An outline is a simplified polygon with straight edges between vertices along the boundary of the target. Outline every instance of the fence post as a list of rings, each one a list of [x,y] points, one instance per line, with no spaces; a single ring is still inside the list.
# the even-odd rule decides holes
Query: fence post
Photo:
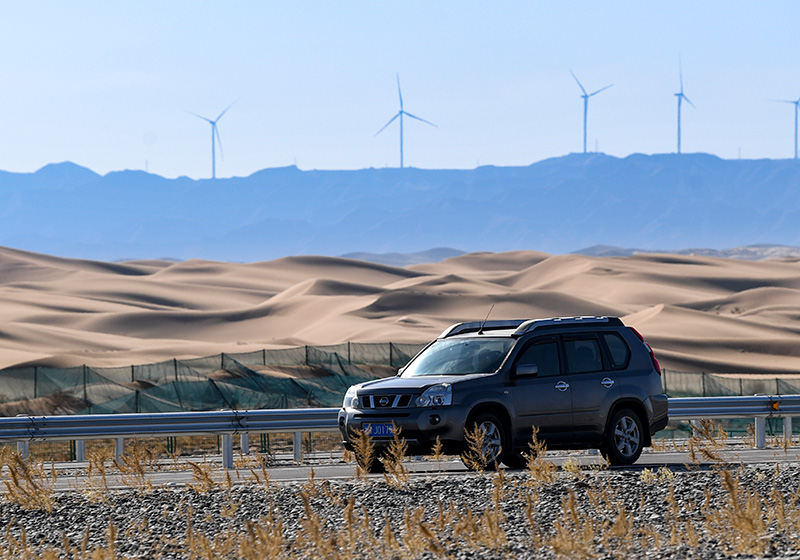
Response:
[[[306,345],[304,346],[305,354],[305,365],[309,365],[309,349],[308,345]]]
[[[295,463],[300,463],[302,460],[302,432],[294,432],[293,437],[293,456]]]
[[[228,469],[234,469],[233,458],[233,453],[232,434],[227,433],[222,435],[222,458],[223,468]]]
[[[703,397],[707,396],[706,393],[706,374],[705,372],[701,372],[702,391],[702,395]]]
[[[19,454],[20,454],[22,458],[27,460],[29,456],[29,443],[26,439],[25,441],[17,441],[17,450]]]
[[[38,398],[39,397],[38,390],[38,366],[34,366],[34,398]]]
[[[75,440],[75,461],[82,462],[86,460],[86,440]]]
[[[266,365],[266,349],[262,349],[262,365]]]
[[[754,432],[755,444],[755,448],[760,449],[764,449],[766,445],[766,419],[763,417],[755,417],[755,428]]]
[[[250,451],[249,450],[249,444],[250,436],[249,432],[242,432],[240,435],[240,446],[242,455],[249,455]]]
[[[118,462],[121,462],[125,447],[125,442],[124,438],[119,437],[115,439],[115,457]]]
[[[792,417],[786,415],[783,419],[783,433],[785,442],[787,446],[791,444],[792,440]]]
[[[348,339],[347,344],[347,352],[348,364],[352,365],[351,352],[351,343]]]
[[[393,367],[393,347],[391,342],[389,342],[389,366],[392,367]]]

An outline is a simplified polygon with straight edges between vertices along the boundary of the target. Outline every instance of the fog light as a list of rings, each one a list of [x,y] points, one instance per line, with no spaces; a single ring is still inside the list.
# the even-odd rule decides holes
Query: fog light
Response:
[[[441,420],[440,416],[435,414],[430,416],[430,423],[433,425],[437,425]]]

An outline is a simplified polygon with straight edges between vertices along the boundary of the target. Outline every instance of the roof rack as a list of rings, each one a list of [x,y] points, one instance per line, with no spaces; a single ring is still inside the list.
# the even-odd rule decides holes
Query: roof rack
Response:
[[[439,338],[444,338],[457,335],[481,330],[481,325],[483,331],[491,330],[512,329],[516,329],[530,320],[520,319],[517,320],[500,320],[457,323],[449,327],[443,331]]]
[[[514,334],[521,335],[542,327],[557,326],[569,326],[589,324],[604,324],[618,326],[624,325],[618,317],[592,316],[577,316],[575,317],[559,317],[544,319],[535,319],[526,321],[519,325]]]

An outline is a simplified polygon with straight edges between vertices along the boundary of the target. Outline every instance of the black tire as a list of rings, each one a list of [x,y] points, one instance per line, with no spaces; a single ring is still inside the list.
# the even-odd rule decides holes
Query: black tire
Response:
[[[646,436],[641,418],[638,413],[628,408],[622,408],[614,413],[608,425],[601,452],[611,465],[631,465],[637,461],[643,450]]]
[[[513,453],[507,454],[502,457],[502,463],[511,469],[527,469],[527,456],[521,451],[514,451]]]
[[[485,437],[482,457],[475,457],[475,452],[468,449],[461,455],[461,460],[468,469],[478,471],[495,470],[503,460],[504,450],[510,449],[509,438],[505,424],[499,417],[490,413],[483,413],[470,420],[469,424],[465,429],[472,431],[476,425],[485,431]]]
[[[384,464],[379,456],[375,456],[369,465],[364,469],[367,473],[372,474],[379,474],[385,472],[385,468]]]

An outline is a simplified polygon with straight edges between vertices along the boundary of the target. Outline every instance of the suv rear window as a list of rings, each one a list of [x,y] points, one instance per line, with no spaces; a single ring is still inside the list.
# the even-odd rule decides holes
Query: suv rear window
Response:
[[[600,342],[597,338],[592,337],[580,338],[572,338],[564,340],[564,347],[566,354],[568,373],[585,373],[603,370],[602,356]]]
[[[623,368],[627,365],[630,355],[630,351],[627,345],[620,335],[616,333],[603,333],[602,335],[606,344],[608,347],[612,360],[612,369],[619,369]]]

